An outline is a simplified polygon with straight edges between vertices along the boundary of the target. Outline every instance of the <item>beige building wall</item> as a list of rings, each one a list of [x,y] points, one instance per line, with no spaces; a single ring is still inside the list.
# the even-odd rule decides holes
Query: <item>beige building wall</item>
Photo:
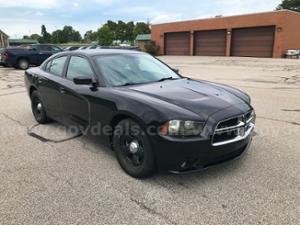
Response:
[[[0,48],[3,48],[8,46],[8,36],[4,34],[4,33],[0,31]]]

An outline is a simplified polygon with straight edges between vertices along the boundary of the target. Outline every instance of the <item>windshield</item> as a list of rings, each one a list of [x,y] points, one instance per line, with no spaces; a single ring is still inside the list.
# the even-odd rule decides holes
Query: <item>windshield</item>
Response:
[[[97,56],[95,59],[96,63],[109,86],[118,86],[134,84],[138,84],[158,81],[162,81],[165,79],[178,79],[181,77],[179,75],[158,60],[149,55],[132,53],[134,54],[121,54],[107,55]]]

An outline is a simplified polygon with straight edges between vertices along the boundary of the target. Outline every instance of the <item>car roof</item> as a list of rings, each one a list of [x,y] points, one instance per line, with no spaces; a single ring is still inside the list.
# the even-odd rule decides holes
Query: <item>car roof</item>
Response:
[[[104,55],[115,54],[146,54],[141,52],[132,50],[116,49],[82,49],[78,50],[70,52],[66,52],[58,53],[60,55],[67,55],[71,54],[73,55],[77,53],[81,55],[90,56]]]

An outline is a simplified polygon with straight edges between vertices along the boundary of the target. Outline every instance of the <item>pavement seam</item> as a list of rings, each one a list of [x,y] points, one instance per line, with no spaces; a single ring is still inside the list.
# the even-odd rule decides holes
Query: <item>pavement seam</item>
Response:
[[[27,135],[36,139],[37,139],[42,142],[56,143],[60,143],[75,139],[83,135],[84,134],[80,133],[68,138],[60,140],[52,140],[44,137],[33,132],[32,133],[32,129],[40,125],[41,124],[36,124],[30,127],[27,126],[20,121],[11,117],[5,113],[1,112],[0,114],[6,118],[10,120],[27,129]]]
[[[147,205],[137,199],[131,197],[130,200],[140,207],[141,209],[145,211],[149,214],[154,215],[152,216],[157,216],[162,219],[174,225],[178,225],[179,224],[175,222],[170,219],[164,215],[147,206]]]
[[[18,124],[23,127],[25,127],[28,131],[28,127],[20,121],[11,117],[5,113],[1,112],[1,115],[10,120]]]
[[[300,123],[292,121],[289,121],[277,119],[260,116],[257,116],[257,118],[268,120],[280,122],[287,123],[293,125],[300,126]]]
[[[42,137],[44,136],[39,135],[32,131],[32,129],[34,129],[36,127],[40,126],[40,124],[36,124],[32,126],[33,127],[28,128],[27,134],[30,136],[39,140],[42,142],[48,142],[53,143],[57,144],[55,143],[60,143],[75,139],[83,135],[82,133],[79,133],[71,137],[65,139],[59,140],[53,140],[48,138]]]
[[[27,91],[19,91],[15,92],[3,94],[0,94],[0,97],[5,96],[7,96],[21,93],[25,93]]]

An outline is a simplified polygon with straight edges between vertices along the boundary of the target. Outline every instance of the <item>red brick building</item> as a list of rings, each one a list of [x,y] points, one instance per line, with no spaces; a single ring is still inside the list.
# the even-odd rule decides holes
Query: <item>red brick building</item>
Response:
[[[270,57],[279,58],[283,56],[288,49],[300,49],[300,13],[287,10],[280,10],[271,12],[234,16],[206,19],[177,22],[152,25],[151,29],[152,39],[160,48],[160,53],[166,55],[193,55],[216,56],[227,56]]]

